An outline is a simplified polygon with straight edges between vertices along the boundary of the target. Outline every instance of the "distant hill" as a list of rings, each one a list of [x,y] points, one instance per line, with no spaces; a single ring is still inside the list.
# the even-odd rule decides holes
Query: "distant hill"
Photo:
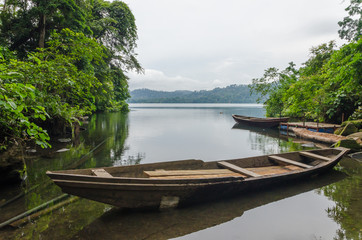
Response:
[[[137,89],[130,92],[131,98],[127,101],[130,103],[255,103],[259,95],[254,94],[250,96],[250,90],[248,85],[231,85],[224,88],[216,88],[212,90],[190,91],[185,91],[181,90],[169,92],[165,91],[159,91],[147,89]]]

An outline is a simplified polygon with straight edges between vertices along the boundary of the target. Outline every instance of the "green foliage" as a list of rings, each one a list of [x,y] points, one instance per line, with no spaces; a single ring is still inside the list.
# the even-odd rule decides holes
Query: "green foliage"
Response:
[[[362,34],[362,13],[361,0],[351,0],[349,6],[345,9],[348,13],[348,16],[343,19],[343,21],[338,22],[338,23],[341,28],[338,32],[341,39],[345,39],[349,41],[353,41],[351,40],[357,41],[361,38]]]
[[[349,118],[349,120],[355,120],[362,119],[362,106],[358,106],[358,107]]]
[[[16,83],[10,83],[15,78],[23,75],[13,71],[5,71],[4,62],[4,57],[0,61],[1,72],[0,77],[0,131],[2,134],[0,138],[1,148],[6,148],[6,146],[10,140],[18,141],[19,140],[35,140],[37,144],[44,148],[50,146],[47,142],[49,138],[47,131],[35,124],[34,122],[40,119],[44,121],[49,116],[45,110],[46,109],[37,102],[37,92],[34,86],[30,84]]]
[[[323,121],[340,122],[343,114],[345,118],[357,119],[361,117],[360,108],[362,105],[362,40],[361,36],[362,22],[361,12],[361,0],[352,0],[349,6],[346,10],[349,16],[339,23],[342,28],[339,32],[341,38],[351,41],[350,43],[343,46],[338,50],[335,49],[336,46],[334,41],[314,47],[310,51],[310,57],[299,70],[294,70],[288,74],[282,75],[276,68],[270,68],[266,70],[264,76],[261,78],[253,80],[252,90],[261,93],[263,97],[267,92],[270,95],[266,101],[266,111],[268,116],[272,116],[280,114],[295,117],[312,119],[316,121]]]
[[[329,43],[322,44],[316,47],[312,47],[310,50],[310,58],[304,63],[304,67],[300,69],[301,73],[302,76],[306,77],[313,76],[317,74],[321,71],[324,64],[329,61],[330,58],[333,53],[336,46],[336,45],[334,41],[330,41]]]
[[[292,61],[285,70],[281,71],[275,68],[271,68],[267,69],[262,77],[258,79],[253,79],[253,83],[250,87],[252,93],[260,93],[262,98],[268,97],[265,102],[266,106],[266,116],[280,116],[284,114],[283,109],[285,103],[291,104],[290,98],[285,94],[288,89],[288,87],[295,83],[296,83],[299,73],[297,69],[295,69],[295,65]],[[292,97],[298,97],[296,94]],[[260,101],[261,97],[257,100]]]
[[[134,51],[136,46],[137,34],[137,28],[135,24],[135,19],[132,13],[126,4],[120,1],[109,2],[100,0],[93,1],[91,12],[88,19],[90,28],[92,29],[94,37],[105,45],[109,51],[109,56],[112,61],[112,65],[116,65],[124,70],[131,70],[129,69],[142,70],[136,59]]]
[[[362,129],[362,118],[357,119],[359,120],[353,120],[345,121],[340,125],[343,127],[344,127],[348,124],[351,123],[356,127],[359,129]]]
[[[334,41],[311,49],[311,57],[305,62],[303,67],[298,70],[284,70],[285,74],[279,73],[274,67],[267,70],[262,78],[253,80],[252,90],[263,94],[268,93],[270,94],[266,102],[267,116],[275,116],[281,113],[287,116],[311,119],[318,121],[329,121],[336,122],[340,121],[343,113],[347,118],[357,111],[358,107],[362,105],[362,38],[359,41],[350,43],[337,50],[334,49]]]
[[[352,152],[356,152],[360,150],[361,149],[361,145],[356,142],[356,140],[352,139],[346,139],[338,141],[335,145],[335,147],[341,147],[348,148],[352,150]]]
[[[126,71],[133,70],[140,73],[142,69],[136,58],[134,50],[136,46],[137,34],[137,28],[135,24],[135,19],[132,13],[126,4],[120,1],[109,2],[101,0],[94,0],[88,17],[88,24],[93,33],[94,38],[105,46],[107,55],[104,59],[105,63],[99,67],[95,69],[96,76],[103,84],[101,91],[105,93],[101,98],[97,99],[96,103],[97,109],[105,111],[122,110],[127,110],[126,99],[130,97],[128,89],[128,78],[125,74]]]
[[[85,24],[86,22],[84,10],[80,8],[75,0],[49,0],[45,1],[41,0],[15,0],[11,1],[6,1],[3,10],[0,14],[0,30],[1,32],[0,43],[8,45],[9,49],[16,51],[18,56],[21,58],[26,58],[28,53],[35,50],[38,47],[44,47],[45,43],[49,38],[52,31],[66,28],[70,28],[74,31],[90,34],[91,32],[88,26]]]
[[[362,105],[362,38],[357,42],[353,42],[344,46],[333,54],[329,62],[324,66],[324,70],[326,81],[325,92],[326,90],[326,103],[328,110],[326,114],[330,120],[343,113],[349,116],[360,106]]]
[[[339,135],[346,136],[347,136],[354,133],[358,132],[358,128],[352,123],[350,122],[346,124],[340,132]]]
[[[45,129],[53,129],[64,128],[64,124],[70,125],[83,115],[92,113],[96,111],[128,111],[127,99],[130,95],[128,89],[128,78],[124,73],[129,70],[143,71],[136,58],[135,52],[137,36],[137,29],[134,16],[126,4],[119,1],[108,2],[101,0],[52,0],[48,1],[36,0],[12,0],[2,3],[0,15],[0,69],[1,85],[0,124],[0,138],[3,148],[9,141],[17,139],[34,140],[43,147],[49,146],[46,143],[49,138]]]
[[[343,172],[344,176],[342,180],[333,183],[316,190],[320,194],[325,196],[335,203],[327,208],[326,212],[331,219],[337,223],[340,229],[336,230],[336,236],[332,239],[343,240],[361,239],[361,230],[362,220],[360,217],[362,209],[361,208],[360,200],[361,193],[362,167],[361,162],[347,158],[340,162],[338,168],[338,172]]]
[[[10,139],[13,137],[28,139],[34,139],[37,143],[43,147],[50,146],[45,142],[50,139],[45,130],[40,127],[45,120],[52,121],[52,119],[64,119],[64,121],[71,125],[78,117],[96,110],[95,103],[99,87],[102,85],[94,75],[91,63],[95,63],[102,62],[102,58],[103,48],[95,41],[86,37],[82,34],[73,32],[68,29],[64,29],[61,33],[54,33],[48,47],[29,54],[27,61],[21,61],[14,59],[5,59],[4,57],[0,63],[1,75],[1,100],[0,104],[2,132],[6,132]],[[88,65],[83,63],[88,61]]]
[[[28,55],[27,61],[10,60],[6,67],[5,71],[12,71],[14,70],[20,74],[15,78],[11,82],[22,83],[26,82],[34,85],[39,92],[38,96],[39,100],[45,107],[49,113],[53,116],[59,115],[64,118],[63,112],[60,110],[59,105],[65,105],[70,108],[74,107],[81,109],[85,113],[89,113],[95,110],[95,101],[97,89],[101,84],[95,76],[90,66],[79,63],[101,61],[102,51],[102,47],[93,40],[86,38],[83,34],[71,32],[69,29],[65,29],[60,34],[54,33],[48,47]]]

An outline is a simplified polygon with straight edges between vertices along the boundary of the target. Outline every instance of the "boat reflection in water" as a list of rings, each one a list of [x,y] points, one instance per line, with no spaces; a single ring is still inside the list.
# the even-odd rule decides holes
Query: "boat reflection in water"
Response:
[[[264,128],[260,127],[248,126],[243,124],[237,123],[235,123],[232,128],[233,129],[237,129],[244,130],[260,134],[266,136],[268,136],[274,138],[279,138],[280,136],[279,130],[276,128]]]
[[[76,239],[89,239],[90,237],[94,239],[167,239],[179,237],[224,223],[230,221],[243,215],[244,212],[270,203],[278,201],[334,183],[343,179],[346,175],[335,170],[331,170],[326,174],[314,178],[301,183],[295,183],[276,187],[263,192],[254,192],[247,195],[206,204],[196,205],[190,207],[164,211],[126,211],[115,208],[104,214],[89,225],[85,227],[73,237]]]

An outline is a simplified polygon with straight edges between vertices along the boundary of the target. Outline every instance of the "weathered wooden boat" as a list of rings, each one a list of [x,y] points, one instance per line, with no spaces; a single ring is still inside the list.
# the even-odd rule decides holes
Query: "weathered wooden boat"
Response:
[[[252,191],[259,191],[269,186],[302,179],[322,173],[335,166],[338,162],[349,150],[345,148],[329,148],[327,149],[313,150],[276,154],[238,159],[207,162],[200,160],[186,160],[126,166],[71,170],[57,171],[47,171],[47,175],[66,193],[113,205],[118,207],[131,208],[169,208],[183,206],[195,203],[213,200]]]
[[[232,116],[234,120],[238,123],[243,124],[250,126],[261,127],[268,128],[277,127],[282,122],[286,122],[290,119],[287,117],[278,117],[280,118],[275,117],[263,118],[254,117],[250,117],[246,116],[238,115],[233,114]]]
[[[98,218],[78,232],[72,238],[77,239],[95,239],[172,239],[183,236],[228,222],[243,215],[246,211],[301,194],[342,180],[347,176],[343,173],[338,171],[331,170],[326,174],[305,181],[293,182],[285,185],[267,189],[264,191],[251,193],[217,201],[207,203],[200,205],[183,208],[178,211],[142,211],[140,214],[133,211],[120,211],[116,208],[112,209]]]

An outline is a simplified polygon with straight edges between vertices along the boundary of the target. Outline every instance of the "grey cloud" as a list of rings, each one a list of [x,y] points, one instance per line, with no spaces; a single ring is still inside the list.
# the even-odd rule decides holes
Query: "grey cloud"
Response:
[[[262,0],[258,1],[246,0],[226,0],[222,2],[218,0],[127,0],[129,5],[135,16],[139,35],[138,48],[139,60],[144,68],[150,70],[144,75],[131,75],[130,86],[145,87],[152,83],[154,89],[164,89],[174,90],[184,86],[191,90],[209,86],[213,86],[217,83],[221,85],[250,83],[252,78],[260,77],[266,68],[270,67],[285,68],[291,60],[298,64],[307,61],[309,49],[313,46],[333,40],[338,39],[338,22],[346,15],[344,9],[347,3],[341,4],[340,0],[306,0],[302,1],[282,0]],[[152,70],[162,73],[163,77],[156,74]]]

